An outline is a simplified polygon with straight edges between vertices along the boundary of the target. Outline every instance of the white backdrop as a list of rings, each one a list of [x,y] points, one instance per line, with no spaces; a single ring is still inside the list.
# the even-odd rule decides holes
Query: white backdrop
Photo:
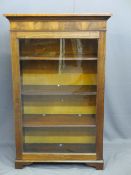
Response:
[[[2,15],[5,13],[77,13],[100,12],[110,12],[114,15],[108,20],[107,33],[107,41],[106,64],[106,71],[105,94],[105,121],[104,138],[109,141],[116,139],[131,139],[131,0],[94,0],[90,1],[84,0],[47,0],[49,1],[41,0],[18,0],[0,0],[0,124],[0,138],[2,138],[0,142],[5,143],[14,143],[14,125],[13,120],[12,97],[11,68],[10,48],[9,27],[9,23],[7,19]]]
[[[90,0],[92,1],[84,0],[20,0],[0,0],[0,139],[0,144],[14,144],[14,128],[13,117],[12,94],[11,71],[10,44],[9,31],[9,23],[7,19],[2,15],[5,13],[72,13],[105,12],[110,12],[114,15],[108,20],[107,34],[106,69],[105,94],[105,117],[104,138],[106,143],[113,141],[113,142],[120,141],[124,141],[123,143],[129,139],[131,139],[131,0]]]

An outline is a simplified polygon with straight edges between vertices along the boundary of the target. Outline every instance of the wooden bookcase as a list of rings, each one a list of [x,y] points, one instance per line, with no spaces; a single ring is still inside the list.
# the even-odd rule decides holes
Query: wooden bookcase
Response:
[[[104,98],[104,74],[105,52],[105,45],[106,25],[107,19],[112,15],[106,14],[34,14],[8,14],[4,15],[10,20],[12,60],[12,70],[13,90],[14,104],[16,147],[16,168],[21,168],[25,165],[36,162],[62,162],[69,163],[67,162],[85,163],[88,165],[96,167],[96,169],[103,169],[103,132]]]

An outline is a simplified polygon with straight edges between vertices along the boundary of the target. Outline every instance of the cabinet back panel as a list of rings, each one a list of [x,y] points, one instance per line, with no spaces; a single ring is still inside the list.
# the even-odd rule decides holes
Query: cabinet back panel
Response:
[[[96,97],[95,95],[93,96],[55,96],[24,96],[23,99],[23,113],[26,114],[95,114],[96,112]]]

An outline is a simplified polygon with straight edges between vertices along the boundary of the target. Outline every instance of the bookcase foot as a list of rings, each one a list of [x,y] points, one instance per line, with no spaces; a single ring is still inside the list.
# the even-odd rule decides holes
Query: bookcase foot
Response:
[[[16,159],[15,164],[15,169],[21,169],[25,166],[27,165],[31,165],[32,163],[31,162],[27,162],[17,161]]]
[[[85,163],[86,165],[92,167],[96,168],[96,170],[103,170],[104,166],[104,163],[102,162],[88,162],[90,163]],[[15,163],[15,168],[18,169],[22,169],[24,166],[33,164],[33,162],[25,162],[20,160],[16,160]]]
[[[103,170],[104,167],[104,163],[102,162],[100,163],[86,163],[87,166],[90,166],[96,168],[96,170]]]

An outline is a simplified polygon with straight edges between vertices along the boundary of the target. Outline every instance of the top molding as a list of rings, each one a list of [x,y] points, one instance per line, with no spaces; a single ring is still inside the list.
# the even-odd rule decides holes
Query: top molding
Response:
[[[28,19],[82,19],[97,20],[108,20],[111,16],[113,14],[109,13],[85,13],[87,14],[83,13],[78,14],[72,13],[73,14],[67,13],[63,14],[6,14],[4,15],[7,19],[12,20],[21,20],[25,19],[23,20]]]

